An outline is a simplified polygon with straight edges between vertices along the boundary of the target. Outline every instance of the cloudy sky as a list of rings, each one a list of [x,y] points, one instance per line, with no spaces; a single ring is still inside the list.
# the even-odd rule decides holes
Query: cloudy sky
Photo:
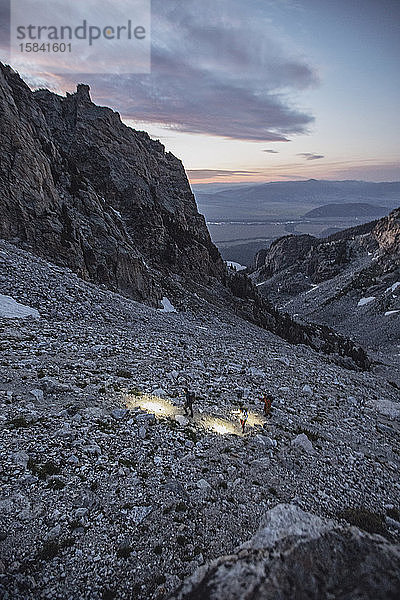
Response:
[[[400,83],[398,60],[400,53],[400,2],[395,0],[203,0],[153,0],[151,10],[151,74],[128,74],[130,54],[115,47],[104,59],[104,74],[76,74],[72,57],[42,56],[21,57],[15,66],[32,87],[48,87],[59,93],[70,91],[83,79],[91,85],[92,100],[118,110],[127,124],[147,131],[182,159],[192,183],[288,180],[304,178],[390,180],[400,180],[400,120],[398,114]],[[106,26],[119,9],[121,17],[129,14],[137,0],[96,0],[61,2],[54,0],[47,3],[55,15],[66,6],[76,22],[95,14]],[[9,62],[7,38],[7,0],[0,0],[1,34],[1,59]]]

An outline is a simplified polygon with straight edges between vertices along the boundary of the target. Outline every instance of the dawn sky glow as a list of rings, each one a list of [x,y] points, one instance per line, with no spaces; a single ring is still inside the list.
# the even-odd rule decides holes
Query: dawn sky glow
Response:
[[[245,3],[234,0],[205,1],[152,0],[152,69],[150,75],[118,75],[116,65],[108,64],[109,75],[56,75],[50,64],[35,65],[31,59],[17,69],[32,87],[47,87],[59,93],[71,92],[81,80],[90,85],[93,101],[118,110],[127,124],[149,132],[182,160],[192,183],[225,182],[251,182],[311,178],[386,181],[400,179],[400,120],[398,114],[400,83],[398,60],[400,53],[400,3],[396,0],[321,0],[251,0]],[[2,22],[1,60],[8,63],[4,18],[7,1],[0,0]],[[69,4],[79,18],[83,3],[76,1]],[[121,4],[129,10],[129,0],[114,0],[113,6]]]

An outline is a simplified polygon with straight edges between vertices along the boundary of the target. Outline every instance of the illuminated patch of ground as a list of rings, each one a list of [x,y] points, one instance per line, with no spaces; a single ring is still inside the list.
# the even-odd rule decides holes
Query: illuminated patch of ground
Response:
[[[252,411],[248,411],[248,418],[246,423],[246,427],[263,426],[266,421],[266,419],[260,414]],[[240,411],[236,409],[231,411],[232,418],[238,421],[239,422],[240,415]]]
[[[163,398],[149,394],[145,394],[138,396],[125,396],[126,406],[129,409],[139,408],[144,411],[153,414],[157,417],[172,417],[180,413],[179,409]]]
[[[240,430],[237,424],[222,418],[210,416],[204,416],[202,419],[202,425],[206,428],[220,435],[236,434],[236,435],[240,433]]]
[[[168,417],[173,418],[179,415],[185,417],[183,411],[183,407],[175,406],[169,401],[161,397],[150,394],[143,394],[139,396],[131,395],[125,395],[126,407],[131,410],[136,408],[154,415],[158,418]],[[195,410],[194,419],[187,418],[189,423],[202,427],[219,435],[242,435],[239,419],[239,410],[233,410],[228,418],[200,413]],[[246,431],[257,425],[263,425],[265,420],[261,415],[254,412],[249,412],[249,416],[246,425]]]
[[[262,426],[263,426],[266,421],[264,417],[257,413],[253,412],[249,412],[249,415],[247,423],[250,427],[253,427],[257,425]]]

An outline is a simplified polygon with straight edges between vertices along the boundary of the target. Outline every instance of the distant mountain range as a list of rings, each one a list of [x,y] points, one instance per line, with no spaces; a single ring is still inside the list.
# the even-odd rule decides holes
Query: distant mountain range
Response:
[[[386,216],[390,211],[390,209],[382,206],[376,206],[366,203],[334,203],[318,207],[308,212],[304,215],[304,218],[337,217],[365,217]]]
[[[200,212],[204,214],[207,220],[262,220],[282,216],[302,216],[306,212],[323,205],[334,204],[351,204],[366,203],[392,209],[400,204],[400,182],[386,182],[376,183],[360,181],[327,181],[310,179],[305,181],[274,182],[248,186],[235,186],[218,191],[210,192],[207,188],[204,193],[198,186],[195,192]]]

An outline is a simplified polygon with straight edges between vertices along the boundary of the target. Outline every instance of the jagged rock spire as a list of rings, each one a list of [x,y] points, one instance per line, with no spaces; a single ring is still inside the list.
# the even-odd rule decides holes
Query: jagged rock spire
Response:
[[[77,89],[76,93],[78,100],[78,101],[85,102],[90,102],[91,104],[90,90],[90,86],[85,84],[79,84],[77,85]]]

